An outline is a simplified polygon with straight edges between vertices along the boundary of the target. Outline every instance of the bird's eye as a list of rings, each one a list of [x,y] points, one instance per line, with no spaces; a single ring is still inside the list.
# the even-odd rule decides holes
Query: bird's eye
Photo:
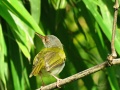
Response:
[[[45,39],[44,39],[46,43],[48,42],[48,38],[46,36]]]
[[[44,39],[45,41],[46,43],[46,38]]]

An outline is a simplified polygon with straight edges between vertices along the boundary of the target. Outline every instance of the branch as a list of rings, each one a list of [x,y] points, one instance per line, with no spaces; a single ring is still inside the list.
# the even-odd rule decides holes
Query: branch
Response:
[[[114,13],[114,17],[112,31],[112,35],[111,46],[111,50],[112,54],[111,52],[111,58],[107,59],[111,61],[112,60],[114,60],[112,59],[117,57],[117,55],[115,49],[114,43],[115,39],[116,28],[117,18],[119,5],[118,0],[116,0],[115,3],[116,4],[112,7],[115,9]],[[109,55],[109,57],[110,57],[110,56]]]
[[[59,86],[62,86],[69,83],[79,79],[86,76],[98,71],[110,66],[108,62],[109,61],[106,61],[102,63],[98,65],[97,65],[85,70],[71,76],[61,80],[59,83]],[[53,89],[58,88],[56,84],[57,82],[50,84],[46,86],[36,89],[37,90],[49,90]],[[113,59],[112,65],[113,63],[113,65],[120,64],[120,58],[116,59]]]

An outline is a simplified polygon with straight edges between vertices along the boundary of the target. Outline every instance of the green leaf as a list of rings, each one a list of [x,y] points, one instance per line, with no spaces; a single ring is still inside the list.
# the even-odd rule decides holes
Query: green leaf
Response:
[[[35,21],[38,23],[40,22],[41,10],[41,0],[30,0],[31,10],[31,14]]]
[[[96,20],[97,22],[100,26],[102,28],[102,30],[110,41],[111,41],[111,36],[112,36],[112,29],[111,26],[109,26],[109,23],[111,23],[110,25],[112,25],[112,22],[110,22],[110,20],[107,19],[107,22],[106,19],[105,20],[101,16],[97,10],[96,7],[93,2],[90,1],[90,0],[85,0],[83,1],[88,9],[92,14]],[[115,38],[115,46],[117,51],[120,54],[120,47],[119,47],[120,43],[119,41],[118,38]],[[104,13],[105,15],[103,15],[105,19],[105,16],[107,13],[106,14]],[[108,16],[111,17],[110,14]],[[111,18],[111,21],[112,21],[112,18]],[[109,18],[110,19],[110,18]],[[108,23],[108,24],[107,23]]]
[[[65,8],[67,4],[66,0],[50,0],[53,6],[56,10],[60,9],[64,9]]]
[[[1,6],[0,14],[4,17],[2,18],[6,18],[5,19],[13,29],[12,31],[16,41],[17,41],[18,44],[25,56],[29,59],[30,59],[30,52],[29,54],[30,50],[31,47],[29,46],[33,44],[32,37],[31,39],[29,35],[31,34],[27,34],[29,33],[25,30],[24,26],[26,25],[22,25],[22,24],[17,17],[13,16],[12,18],[13,13],[12,15],[8,12],[7,12],[6,8],[5,8]],[[3,13],[2,11],[3,9]],[[24,29],[21,29],[22,28]]]
[[[6,84],[7,85],[6,79],[8,79],[8,70],[7,72],[8,68],[8,65],[5,61],[5,56],[7,55],[7,51],[6,46],[3,35],[1,24],[0,25],[0,79],[3,83],[4,85],[4,89],[8,89],[7,88]],[[1,86],[1,88],[2,88],[2,87]]]
[[[44,34],[40,28],[35,21],[26,10],[21,3],[15,0],[11,0],[7,1],[8,0],[2,0],[1,2],[0,0],[0,4],[4,6],[5,8],[9,10],[13,13],[18,17],[21,18],[22,22],[23,21],[33,29],[37,32],[38,32],[43,35],[44,35]],[[22,10],[22,14],[21,12]],[[19,7],[19,8],[18,9],[18,7]],[[27,18],[26,19],[26,17],[27,17]]]
[[[12,60],[10,60],[11,67],[11,71],[13,78],[13,80],[14,90],[22,90],[20,86],[20,83],[18,75],[14,65]]]

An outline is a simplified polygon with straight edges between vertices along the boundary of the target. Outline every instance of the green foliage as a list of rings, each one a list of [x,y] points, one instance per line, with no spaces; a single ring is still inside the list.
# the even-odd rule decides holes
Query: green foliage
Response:
[[[53,34],[59,38],[63,44],[67,59],[66,61],[66,65],[64,69],[60,74],[60,78],[65,78],[81,71],[98,64],[106,60],[107,55],[111,53],[110,42],[111,39],[114,10],[113,8],[114,2],[113,0],[0,0],[0,90],[34,90],[40,87],[42,82],[39,76],[34,77],[30,78],[28,77],[30,73],[32,68],[32,64],[34,56],[43,48],[43,44],[39,38],[39,37],[35,36],[35,31],[43,35]],[[119,72],[120,66],[118,65],[108,68],[85,77],[62,87],[61,90],[116,90],[120,90],[120,74]],[[116,30],[115,47],[119,56],[120,54],[120,27],[119,23],[120,19],[120,12],[118,15],[117,32]],[[53,77],[43,77],[44,83],[48,84],[56,81]]]

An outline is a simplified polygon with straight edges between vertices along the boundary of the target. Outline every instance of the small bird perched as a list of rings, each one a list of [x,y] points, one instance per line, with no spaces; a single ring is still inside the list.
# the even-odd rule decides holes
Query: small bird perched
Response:
[[[58,75],[63,69],[65,65],[65,59],[66,57],[64,52],[62,43],[60,41],[56,36],[52,35],[43,36],[38,33],[35,33],[42,39],[43,45],[44,43],[45,48],[40,51],[35,57],[33,61],[33,67],[32,71],[29,76],[30,77],[34,76],[33,75],[35,76],[39,74],[40,76],[44,75],[43,76],[49,73],[51,75],[55,78],[57,79],[57,87],[59,87],[59,84],[58,86],[60,79],[57,77],[55,76]]]

